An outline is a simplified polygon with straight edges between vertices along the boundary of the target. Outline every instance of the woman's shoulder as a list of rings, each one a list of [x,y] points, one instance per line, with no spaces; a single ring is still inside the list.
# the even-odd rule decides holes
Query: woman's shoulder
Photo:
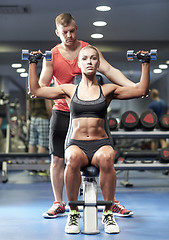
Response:
[[[103,90],[111,90],[111,91],[117,87],[117,85],[112,83],[107,83],[105,84],[104,84],[101,86]]]

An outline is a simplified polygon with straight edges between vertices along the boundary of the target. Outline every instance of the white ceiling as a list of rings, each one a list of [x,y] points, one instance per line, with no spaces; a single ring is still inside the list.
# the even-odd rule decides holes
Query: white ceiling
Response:
[[[137,50],[142,49],[148,50],[158,48],[158,61],[152,62],[151,69],[157,68],[159,64],[164,63],[169,59],[169,0],[84,0],[64,0],[60,1],[52,0],[45,1],[39,0],[1,0],[0,5],[0,76],[13,81],[17,86],[24,86],[24,81],[15,70],[11,68],[11,63],[20,62],[28,69],[28,63],[21,61],[21,49],[36,50],[34,49],[48,50],[60,41],[55,34],[55,17],[62,12],[70,12],[75,18],[78,25],[78,39],[83,40],[95,45],[100,49],[107,60],[116,67],[135,80],[140,72],[141,67],[139,62],[127,62],[126,57],[126,51],[129,49]],[[112,9],[108,12],[99,12],[95,10],[97,5],[109,5]],[[93,22],[97,20],[105,20],[108,26],[102,27],[97,27],[93,26]],[[102,33],[105,37],[94,41],[90,36],[93,33]],[[162,75],[156,75],[151,72],[152,82]],[[165,70],[162,74],[166,74],[169,70]],[[136,74],[132,74],[133,70]]]

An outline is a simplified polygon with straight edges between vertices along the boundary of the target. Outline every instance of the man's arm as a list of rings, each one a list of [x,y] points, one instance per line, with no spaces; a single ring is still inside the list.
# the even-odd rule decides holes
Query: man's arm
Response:
[[[136,84],[132,82],[132,81],[125,77],[121,71],[111,66],[104,58],[101,52],[97,49],[99,53],[100,59],[100,65],[98,69],[99,72],[103,74],[112,82],[121,86],[133,86]]]

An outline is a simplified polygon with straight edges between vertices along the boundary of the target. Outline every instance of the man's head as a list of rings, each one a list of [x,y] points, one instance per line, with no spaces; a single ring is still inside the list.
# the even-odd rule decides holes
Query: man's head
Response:
[[[73,16],[69,13],[63,13],[59,15],[58,15],[55,20],[56,24],[56,29],[61,25],[66,27],[67,26],[72,22],[76,23],[75,22],[75,20]]]
[[[77,26],[75,22],[74,17],[69,13],[63,13],[58,16],[57,15],[55,22],[56,20],[56,35],[60,38],[62,43],[68,45],[75,43],[73,42],[77,40]]]
[[[152,89],[150,93],[151,98],[154,100],[159,98],[159,91],[156,89]]]

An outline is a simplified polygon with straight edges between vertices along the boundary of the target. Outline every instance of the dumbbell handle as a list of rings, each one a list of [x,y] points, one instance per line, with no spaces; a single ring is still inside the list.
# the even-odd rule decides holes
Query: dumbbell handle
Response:
[[[22,60],[28,60],[29,56],[31,56],[35,54],[29,53],[29,50],[22,50]],[[47,61],[51,61],[52,56],[52,52],[50,51],[45,51],[45,53],[41,53],[43,57],[45,57]],[[38,56],[38,53],[37,54]]]
[[[136,59],[137,57],[137,53],[134,53],[134,50],[128,50],[127,53],[127,57],[128,61],[133,61],[135,57]],[[146,55],[149,56],[150,56],[151,60],[157,60],[157,49],[154,49],[150,50],[150,52]]]

